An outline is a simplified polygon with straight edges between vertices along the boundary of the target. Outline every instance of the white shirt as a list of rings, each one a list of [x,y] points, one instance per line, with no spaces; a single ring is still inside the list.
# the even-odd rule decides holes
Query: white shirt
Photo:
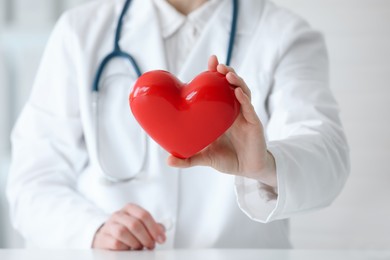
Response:
[[[221,2],[221,0],[210,0],[186,16],[177,11],[176,9],[165,0],[154,0],[155,6],[157,11],[160,24],[161,33],[164,41],[165,51],[168,68],[171,73],[176,74],[180,71],[180,69],[187,59],[189,54],[194,47],[208,21],[210,19]]]

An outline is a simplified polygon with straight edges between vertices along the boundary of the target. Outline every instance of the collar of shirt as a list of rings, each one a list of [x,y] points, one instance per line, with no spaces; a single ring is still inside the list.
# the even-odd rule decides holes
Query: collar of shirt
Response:
[[[153,0],[158,14],[161,27],[162,36],[165,40],[170,37],[174,34],[187,22],[191,23],[197,32],[201,32],[216,9],[218,5],[223,0],[209,0],[204,4],[195,10],[191,12],[188,16],[183,15],[165,0]]]

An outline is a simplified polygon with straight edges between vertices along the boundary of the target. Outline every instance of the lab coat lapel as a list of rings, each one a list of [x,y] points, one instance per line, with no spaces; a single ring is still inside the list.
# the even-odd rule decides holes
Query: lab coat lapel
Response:
[[[132,54],[140,67],[142,73],[152,70],[160,69],[167,70],[167,65],[166,61],[164,45],[159,24],[157,13],[151,0],[133,0],[129,10],[125,17],[124,29],[121,43],[122,49]]]
[[[221,63],[225,63],[227,58],[228,43],[230,36],[233,4],[231,0],[223,0],[223,2],[217,9],[215,13],[207,24],[189,56],[179,73],[178,78],[185,82],[188,82],[201,72],[207,70],[207,63],[210,55],[216,54]],[[258,24],[256,20],[261,18],[262,11],[264,6],[264,1],[261,0],[257,1],[239,1],[239,7],[238,24],[236,37],[231,64],[236,70],[238,72],[240,71],[242,62],[245,56],[248,55],[247,48],[251,43],[252,36],[257,24]]]

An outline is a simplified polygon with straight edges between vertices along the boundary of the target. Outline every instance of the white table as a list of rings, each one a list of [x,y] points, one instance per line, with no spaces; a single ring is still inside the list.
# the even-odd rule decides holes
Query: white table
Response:
[[[30,249],[24,250],[0,250],[0,259],[3,260],[86,260],[94,259],[99,260],[189,260],[279,260],[383,260],[390,260],[390,251],[334,251],[300,250],[216,250],[179,250],[157,251],[127,252],[118,252],[87,250],[34,250]]]

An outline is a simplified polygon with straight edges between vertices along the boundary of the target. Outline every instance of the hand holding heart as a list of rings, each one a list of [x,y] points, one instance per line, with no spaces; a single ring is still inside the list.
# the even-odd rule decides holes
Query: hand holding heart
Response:
[[[173,167],[184,168],[195,166],[208,166],[225,173],[251,178],[273,187],[277,187],[276,169],[274,157],[270,152],[268,152],[261,122],[257,115],[251,102],[251,93],[244,80],[237,75],[233,69],[224,65],[219,63],[215,55],[210,57],[208,66],[209,71],[217,71],[225,76],[229,83],[235,87],[235,95],[241,106],[241,111],[234,123],[223,135],[200,152],[190,158],[182,159],[175,157],[171,155],[168,159],[168,164]]]

